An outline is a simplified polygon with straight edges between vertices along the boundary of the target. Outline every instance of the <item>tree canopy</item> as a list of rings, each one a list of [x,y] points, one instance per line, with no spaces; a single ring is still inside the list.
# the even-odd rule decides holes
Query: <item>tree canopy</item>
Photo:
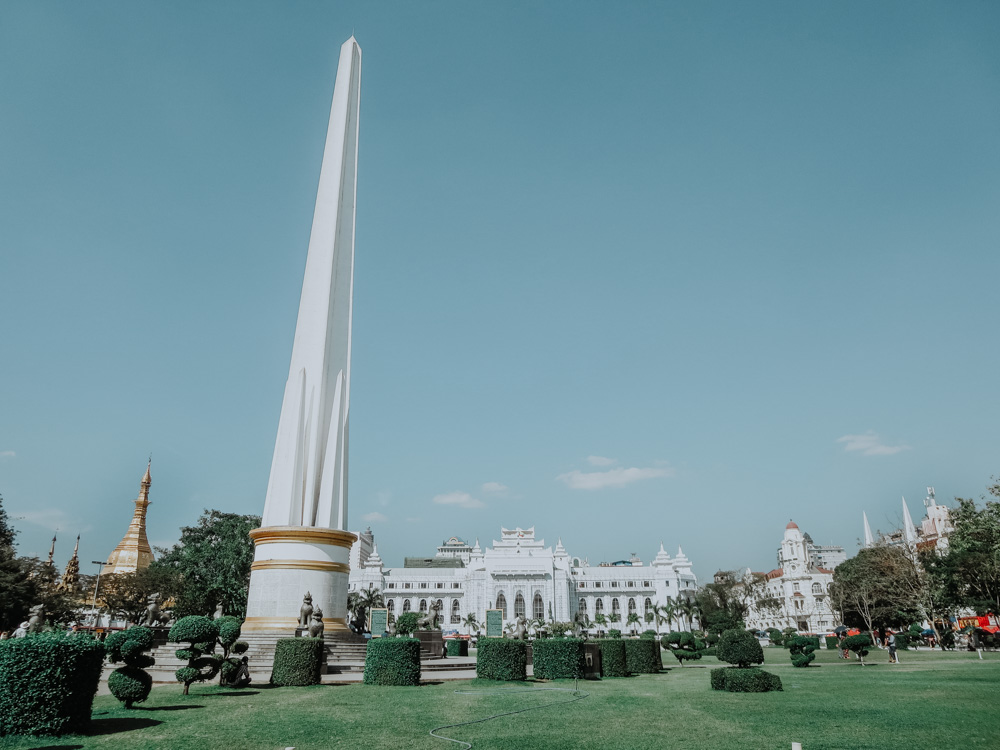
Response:
[[[905,548],[883,544],[860,550],[856,556],[842,563],[835,569],[831,588],[832,602],[838,610],[845,625],[870,630],[907,625],[920,618],[919,607],[919,571]]]

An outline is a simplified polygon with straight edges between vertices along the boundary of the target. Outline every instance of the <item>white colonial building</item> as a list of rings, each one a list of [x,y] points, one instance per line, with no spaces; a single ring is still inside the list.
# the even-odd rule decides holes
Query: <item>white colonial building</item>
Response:
[[[403,568],[385,568],[370,530],[362,533],[351,554],[350,591],[379,588],[392,617],[408,611],[426,612],[434,601],[440,602],[445,629],[458,628],[470,613],[481,623],[487,609],[504,609],[506,623],[523,614],[529,619],[571,621],[578,612],[586,613],[592,621],[599,614],[621,616],[616,627],[625,630],[629,613],[637,614],[641,622],[639,630],[647,628],[645,615],[655,605],[693,595],[698,588],[691,564],[680,548],[673,558],[662,547],[648,566],[633,554],[628,560],[591,566],[587,559],[569,555],[560,539],[555,548],[545,546],[544,540],[536,538],[534,528],[501,529],[501,538],[484,549],[453,536],[442,544],[432,558],[406,558]]]
[[[796,524],[790,521],[786,527],[781,545],[778,550],[778,568],[766,573],[752,573],[753,576],[762,576],[766,587],[759,607],[752,602],[746,620],[748,628],[762,629],[775,628],[780,630],[790,627],[800,632],[821,633],[829,632],[837,625],[837,618],[831,606],[830,589],[833,579],[833,569],[847,558],[842,547],[815,545],[807,534],[803,534]]]

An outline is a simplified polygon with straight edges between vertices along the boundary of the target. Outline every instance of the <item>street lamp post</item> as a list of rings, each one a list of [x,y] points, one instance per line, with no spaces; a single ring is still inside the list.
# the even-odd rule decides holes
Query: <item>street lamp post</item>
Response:
[[[104,567],[108,565],[108,563],[101,561],[92,561],[92,564],[98,565],[99,569],[96,580],[92,606],[95,618],[94,625],[95,628],[99,627],[100,623],[100,618],[97,609],[97,599],[101,575]]]

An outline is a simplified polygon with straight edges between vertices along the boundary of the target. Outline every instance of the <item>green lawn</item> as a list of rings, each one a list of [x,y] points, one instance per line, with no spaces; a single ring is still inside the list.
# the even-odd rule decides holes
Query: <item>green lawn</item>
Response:
[[[1000,747],[1000,654],[988,653],[982,662],[972,653],[900,652],[900,665],[888,665],[885,651],[873,650],[867,667],[839,660],[834,652],[818,651],[817,667],[793,669],[784,649],[766,648],[767,668],[783,678],[784,693],[734,694],[710,691],[707,667],[718,665],[713,657],[656,675],[580,683],[580,690],[589,694],[585,699],[442,732],[472,743],[475,749],[507,748],[511,750],[592,748],[628,750],[670,748],[745,750],[790,748],[793,741],[801,742],[804,750],[988,748]],[[21,748],[49,747],[141,750],[145,748],[309,749],[314,748],[457,748],[461,746],[429,737],[430,729],[499,713],[573,699],[571,692],[504,693],[498,683],[466,682],[433,683],[416,688],[383,688],[352,685],[273,689],[265,686],[239,691],[196,685],[186,697],[174,686],[155,688],[148,702],[128,712],[109,696],[97,697],[90,734],[49,739],[0,738],[0,747]],[[461,695],[454,691],[495,688],[496,694]],[[573,688],[573,682],[531,684]]]

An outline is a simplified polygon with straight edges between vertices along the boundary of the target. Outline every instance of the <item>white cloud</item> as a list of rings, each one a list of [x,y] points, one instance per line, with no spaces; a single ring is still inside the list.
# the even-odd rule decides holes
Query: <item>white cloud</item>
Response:
[[[557,480],[563,481],[568,486],[573,489],[595,490],[610,487],[621,487],[640,480],[672,476],[674,470],[667,468],[623,468],[619,467],[603,472],[583,472],[576,470],[558,476]]]
[[[69,530],[84,532],[92,527],[88,524],[82,524],[62,510],[49,508],[42,510],[21,512],[13,510],[9,514],[14,520],[21,521],[52,531]]]
[[[361,517],[363,521],[368,522],[385,522],[389,519],[385,515],[379,512],[372,512],[365,514]]]
[[[858,435],[846,435],[838,438],[836,442],[845,444],[845,452],[859,452],[867,456],[893,455],[911,448],[907,445],[890,446],[883,443],[877,434],[871,431]]]
[[[6,451],[0,451],[0,457],[6,458],[9,457],[13,457],[17,456],[15,451],[8,450]]]
[[[473,497],[469,493],[458,491],[452,492],[436,496],[432,499],[435,504],[448,505],[472,509],[482,508],[486,507],[485,503]]]
[[[593,466],[597,466],[601,467],[614,465],[618,463],[617,459],[591,455],[587,457],[588,463]]]
[[[498,482],[487,482],[482,485],[482,491],[488,493],[500,494],[508,491],[509,487]]]

